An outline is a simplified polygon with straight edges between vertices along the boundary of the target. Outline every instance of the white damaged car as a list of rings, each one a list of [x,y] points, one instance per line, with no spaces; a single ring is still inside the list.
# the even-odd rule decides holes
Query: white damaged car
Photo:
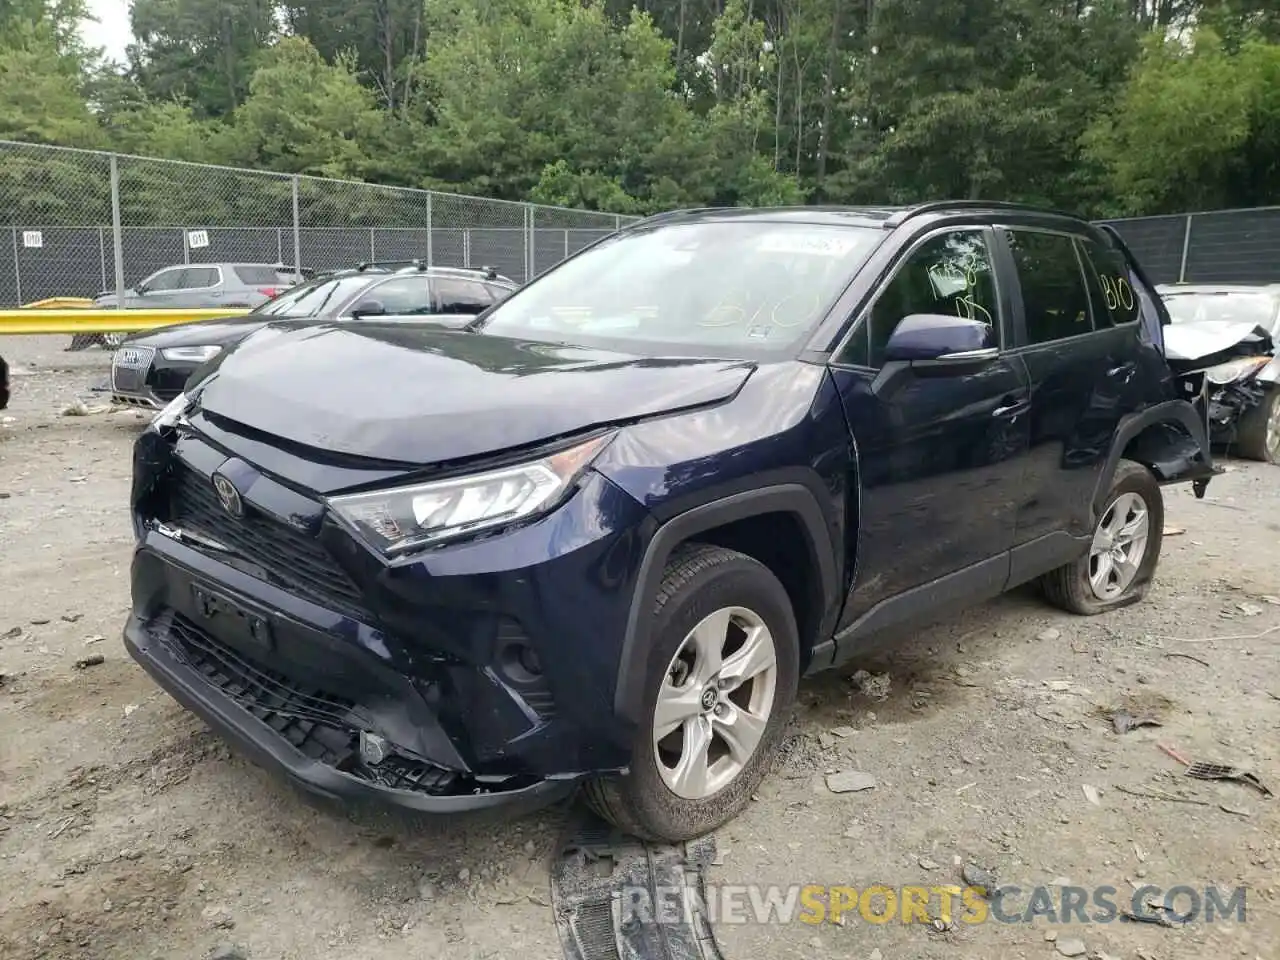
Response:
[[[1173,321],[1163,332],[1169,364],[1181,373],[1204,372],[1211,440],[1247,458],[1280,464],[1280,361],[1275,354],[1275,344],[1280,341],[1280,284],[1167,284],[1157,288]]]

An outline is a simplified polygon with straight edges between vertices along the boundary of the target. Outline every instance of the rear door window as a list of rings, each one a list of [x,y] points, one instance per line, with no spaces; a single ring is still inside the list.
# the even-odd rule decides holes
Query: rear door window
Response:
[[[489,307],[495,301],[485,284],[479,282],[449,278],[437,278],[434,282],[436,288],[440,312],[447,314],[478,314]]]
[[[238,265],[233,267],[235,274],[243,284],[250,286],[271,286],[280,284],[282,280],[282,275],[275,267],[267,266]]]
[[[1007,236],[1020,281],[1028,345],[1047,343],[1091,332],[1094,328],[1088,290],[1074,240],[1071,236],[1017,228],[1008,232]]]
[[[1134,322],[1139,319],[1141,308],[1140,298],[1134,287],[1129,266],[1122,252],[1110,246],[1105,246],[1089,239],[1081,239],[1079,243],[1089,267],[1093,287],[1100,299],[1105,315],[1112,325],[1122,325]]]

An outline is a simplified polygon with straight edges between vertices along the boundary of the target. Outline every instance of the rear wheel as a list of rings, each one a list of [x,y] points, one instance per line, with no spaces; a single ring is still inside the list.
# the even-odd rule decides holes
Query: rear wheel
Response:
[[[673,842],[691,839],[713,830],[739,814],[765,775],[776,753],[797,689],[799,664],[797,628],[787,593],[769,569],[748,556],[719,547],[695,546],[680,550],[669,563],[656,599],[643,709],[633,745],[629,773],[619,778],[599,778],[588,785],[585,796],[596,811],[622,829],[644,839]]]
[[[1246,412],[1240,421],[1237,430],[1238,450],[1246,458],[1280,465],[1280,388],[1272,388],[1265,393],[1259,405]]]
[[[1079,615],[1093,615],[1138,601],[1145,595],[1158,562],[1162,541],[1164,516],[1161,488],[1149,469],[1133,461],[1122,460],[1117,468],[1111,489],[1096,524],[1089,551],[1078,560],[1050,572],[1042,580],[1045,596],[1055,605]]]

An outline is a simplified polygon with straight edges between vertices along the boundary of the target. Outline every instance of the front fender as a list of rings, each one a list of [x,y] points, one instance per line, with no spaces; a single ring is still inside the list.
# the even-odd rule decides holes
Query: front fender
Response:
[[[633,590],[615,687],[615,714],[630,722],[638,722],[643,703],[650,639],[652,602],[658,593],[670,555],[680,544],[697,539],[698,534],[733,522],[768,513],[789,513],[799,519],[814,568],[818,570],[824,610],[836,609],[840,598],[840,573],[836,565],[837,546],[832,542],[829,523],[817,499],[808,487],[799,483],[786,483],[750,490],[709,502],[679,515],[657,528],[645,551]]]

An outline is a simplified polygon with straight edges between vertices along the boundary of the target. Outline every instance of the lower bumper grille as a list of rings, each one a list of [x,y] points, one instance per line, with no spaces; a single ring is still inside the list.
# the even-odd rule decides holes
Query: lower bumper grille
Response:
[[[156,632],[169,635],[171,649],[216,688],[260,719],[310,758],[346,770],[355,757],[356,735],[352,723],[355,704],[340,697],[299,686],[282,674],[255,666],[180,614],[166,612],[155,624]]]
[[[115,393],[112,396],[112,402],[123,405],[139,407],[149,409],[160,409],[160,403],[145,397]]]
[[[163,638],[171,651],[215,688],[244,708],[309,758],[346,773],[390,788],[438,795],[450,792],[460,778],[457,773],[414,758],[392,755],[375,767],[363,764],[359,751],[359,730],[366,728],[358,705],[338,695],[302,685],[283,674],[254,664],[180,614],[168,609],[151,623],[151,632]]]
[[[176,460],[171,485],[171,520],[180,526],[186,526],[228,545],[238,554],[259,564],[286,589],[314,603],[346,613],[368,622],[372,620],[359,589],[316,539],[247,506],[243,518],[232,518],[221,508],[210,480]]]

